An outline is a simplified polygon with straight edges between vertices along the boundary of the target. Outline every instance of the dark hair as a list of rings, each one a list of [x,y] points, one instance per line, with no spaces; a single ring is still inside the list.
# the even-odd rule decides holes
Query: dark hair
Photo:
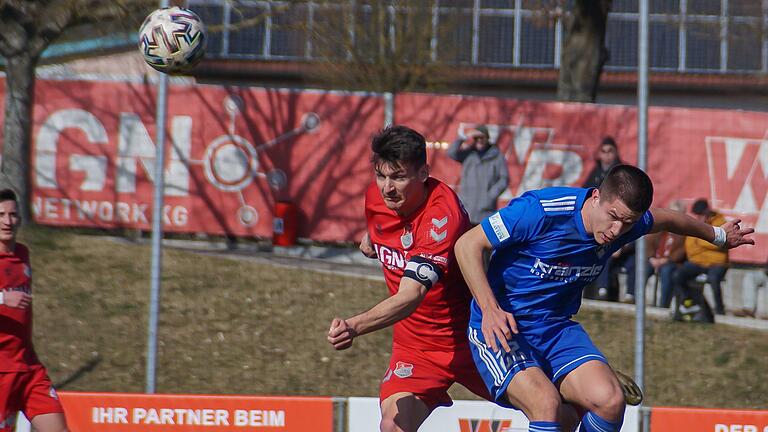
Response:
[[[653,185],[651,180],[645,172],[638,168],[631,165],[621,164],[613,167],[607,174],[605,178],[599,187],[601,198],[611,201],[616,198],[620,199],[626,204],[629,209],[635,212],[643,213],[649,209],[653,198]]]
[[[390,125],[378,132],[372,140],[371,148],[373,153],[371,159],[375,165],[382,162],[394,165],[412,165],[418,168],[426,165],[426,142],[424,137],[419,133],[412,129],[405,126],[397,125]]]
[[[601,141],[600,147],[601,146],[608,145],[618,149],[615,140],[612,136],[604,136]]]
[[[18,204],[17,196],[16,193],[11,189],[8,188],[0,190],[0,202],[10,201],[14,201]]]
[[[709,205],[707,199],[703,198],[700,198],[693,203],[691,209],[692,213],[700,216],[705,215],[709,212]]]

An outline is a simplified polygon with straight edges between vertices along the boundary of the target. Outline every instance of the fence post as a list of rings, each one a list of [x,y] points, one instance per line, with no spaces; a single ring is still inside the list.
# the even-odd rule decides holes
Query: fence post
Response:
[[[333,397],[334,413],[334,432],[346,432],[347,426],[347,398],[337,397]]]

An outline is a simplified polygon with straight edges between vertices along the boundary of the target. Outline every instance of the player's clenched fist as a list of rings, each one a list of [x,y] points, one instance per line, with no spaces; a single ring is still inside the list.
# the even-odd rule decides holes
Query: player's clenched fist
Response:
[[[357,335],[353,328],[346,322],[348,321],[338,318],[334,318],[332,321],[327,338],[330,344],[337,350],[343,350],[351,347],[354,337]]]
[[[27,309],[30,305],[33,297],[29,294],[21,291],[9,291],[3,293],[3,304],[10,307],[22,309]]]

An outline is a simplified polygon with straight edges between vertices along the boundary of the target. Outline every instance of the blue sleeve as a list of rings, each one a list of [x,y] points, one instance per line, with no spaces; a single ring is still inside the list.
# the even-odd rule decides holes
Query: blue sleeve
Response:
[[[529,195],[524,195],[511,201],[508,206],[496,212],[481,222],[485,234],[494,249],[511,244],[520,244],[532,240],[540,230],[544,219],[544,215],[538,200]]]
[[[636,240],[650,232],[654,224],[654,220],[651,211],[647,210],[634,226],[617,241],[616,249],[617,249]]]

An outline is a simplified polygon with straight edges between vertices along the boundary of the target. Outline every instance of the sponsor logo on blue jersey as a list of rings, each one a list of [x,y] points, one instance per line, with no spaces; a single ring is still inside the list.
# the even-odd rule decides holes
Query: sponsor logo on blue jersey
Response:
[[[587,283],[596,278],[603,269],[603,265],[597,264],[590,266],[566,265],[547,264],[537,257],[534,263],[530,269],[531,273],[541,278],[555,281],[568,282],[573,282],[583,278]]]

